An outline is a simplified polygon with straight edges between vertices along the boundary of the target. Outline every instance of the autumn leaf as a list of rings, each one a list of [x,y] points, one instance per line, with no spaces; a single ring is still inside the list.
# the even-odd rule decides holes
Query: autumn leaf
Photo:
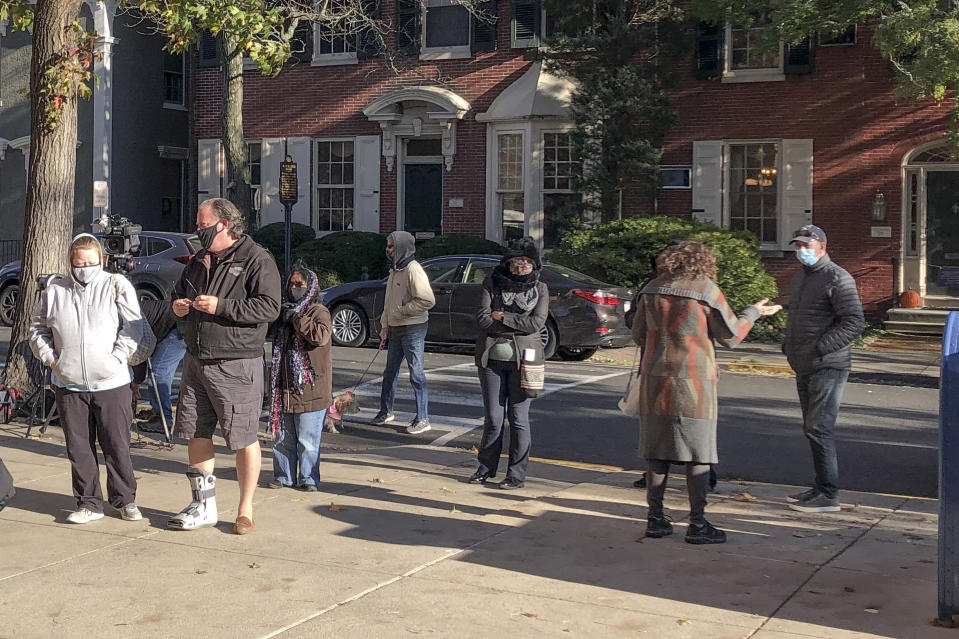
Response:
[[[259,569],[260,567],[260,565],[258,563],[254,562],[250,564],[249,563],[249,568],[254,569]]]
[[[679,619],[676,621],[678,625],[683,626],[690,625],[691,621],[687,619]]]
[[[461,513],[461,511],[454,506],[453,505],[450,512],[453,513]]]
[[[734,497],[734,501],[741,502],[751,502],[756,501],[756,498],[749,493],[745,492],[741,494]]]
[[[329,509],[332,512],[340,512],[346,509],[342,507],[331,502]]]

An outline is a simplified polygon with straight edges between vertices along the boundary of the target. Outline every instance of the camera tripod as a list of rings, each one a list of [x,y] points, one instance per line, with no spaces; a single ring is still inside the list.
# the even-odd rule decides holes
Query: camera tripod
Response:
[[[160,396],[152,363],[152,357],[148,357],[146,361],[147,367],[147,375],[159,407],[159,414],[165,438],[168,444],[172,445],[172,425],[167,422],[163,408],[160,404]],[[135,396],[134,402],[138,399]]]

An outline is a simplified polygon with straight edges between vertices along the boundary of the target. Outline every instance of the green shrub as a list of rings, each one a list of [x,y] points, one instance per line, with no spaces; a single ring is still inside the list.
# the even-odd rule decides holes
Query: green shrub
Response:
[[[385,277],[387,273],[387,261],[385,252],[386,236],[377,233],[358,231],[342,231],[329,234],[302,244],[293,251],[294,259],[302,259],[310,268],[318,273],[323,270],[335,273],[343,282],[356,281],[364,278],[375,279]]]
[[[316,273],[320,290],[326,289],[342,283],[342,281],[337,273],[332,271],[320,268],[312,269]]]
[[[417,244],[416,257],[420,260],[438,256],[464,254],[487,254],[500,255],[504,254],[506,249],[501,245],[481,237],[461,234],[443,234]]]
[[[284,265],[285,243],[285,225],[282,221],[262,227],[253,232],[252,236],[256,242],[268,249],[274,256],[281,271]],[[294,255],[298,246],[315,239],[316,235],[314,231],[310,226],[292,222],[291,231],[291,244]]]
[[[584,272],[609,283],[636,288],[654,276],[653,258],[666,248],[670,240],[695,240],[710,246],[716,255],[718,270],[718,283],[734,310],[740,311],[746,306],[765,298],[775,299],[778,295],[778,288],[775,280],[765,269],[758,251],[759,244],[754,235],[747,232],[733,232],[705,223],[680,218],[660,217],[637,217],[614,221],[567,233],[549,259]],[[780,337],[784,323],[783,318],[775,317],[758,321],[751,338],[764,341],[774,341]]]

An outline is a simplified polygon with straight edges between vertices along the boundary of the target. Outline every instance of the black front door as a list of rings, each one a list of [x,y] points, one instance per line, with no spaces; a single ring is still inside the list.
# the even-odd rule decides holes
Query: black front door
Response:
[[[405,168],[405,195],[404,199],[405,223],[405,230],[414,234],[418,232],[432,232],[438,234],[442,232],[442,164],[412,164],[406,163]]]
[[[929,172],[926,183],[927,195],[926,228],[926,295],[959,297],[959,172]]]

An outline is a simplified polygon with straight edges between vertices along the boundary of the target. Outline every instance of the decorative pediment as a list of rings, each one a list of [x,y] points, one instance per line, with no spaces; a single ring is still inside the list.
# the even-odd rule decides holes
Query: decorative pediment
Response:
[[[550,74],[544,70],[542,62],[534,62],[524,74],[495,98],[487,111],[476,116],[477,121],[493,122],[551,118],[568,119],[571,101],[575,86],[572,81]]]
[[[471,107],[470,103],[456,93],[444,88],[432,86],[418,86],[395,90],[371,101],[363,111],[369,120],[379,123],[384,133],[382,150],[389,172],[394,169],[398,137],[440,136],[442,143],[442,149],[446,170],[451,171],[456,148],[455,143],[456,122],[464,117]]]

